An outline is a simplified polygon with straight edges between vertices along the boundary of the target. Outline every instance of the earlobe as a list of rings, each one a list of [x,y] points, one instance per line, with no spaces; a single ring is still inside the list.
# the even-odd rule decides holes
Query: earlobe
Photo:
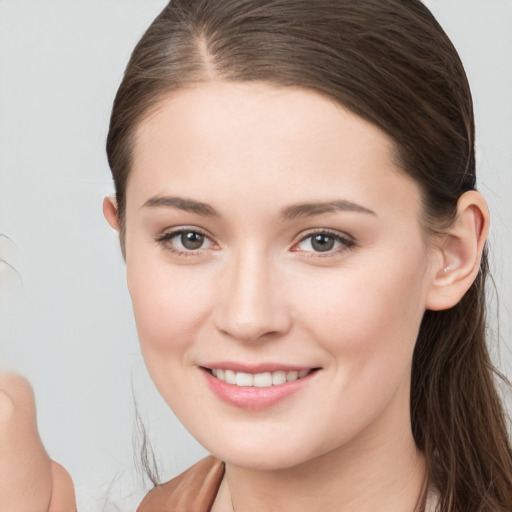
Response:
[[[456,305],[471,286],[479,272],[482,255],[489,228],[489,213],[487,205],[482,195],[475,191],[469,191],[462,195],[458,201],[456,218],[444,236],[437,250],[439,255],[432,270],[432,282],[428,293],[426,308],[432,310],[443,310],[448,309]]]
[[[103,201],[103,213],[105,218],[111,227],[119,233],[120,228],[118,214],[117,202],[115,196],[106,196]]]

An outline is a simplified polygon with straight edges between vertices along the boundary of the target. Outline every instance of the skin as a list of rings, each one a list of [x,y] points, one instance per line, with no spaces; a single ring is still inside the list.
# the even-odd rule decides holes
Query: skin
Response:
[[[213,83],[182,91],[168,98],[138,130],[134,167],[129,181],[126,238],[128,280],[145,360],[159,391],[193,434],[214,454],[226,461],[226,472],[212,512],[267,510],[272,511],[413,511],[424,480],[423,456],[414,447],[410,429],[408,400],[412,351],[422,311],[446,309],[457,303],[476,278],[490,219],[484,199],[476,192],[468,192],[459,199],[456,220],[444,236],[429,240],[421,226],[418,187],[400,171],[393,158],[392,143],[379,130],[312,92],[261,85]],[[33,391],[26,380],[12,373],[0,375],[0,511],[69,512],[76,510],[73,482],[64,468],[49,458],[38,435]],[[272,362],[320,368],[302,389],[279,403],[259,410],[240,409],[219,400],[206,385],[200,365],[217,360]],[[341,199],[375,212],[333,209],[327,212],[283,218],[282,213],[289,205]],[[144,206],[150,198],[179,195],[211,205],[219,213],[215,217],[168,206]],[[200,250],[173,252],[179,245],[179,236],[162,241],[162,235],[179,226],[202,230],[208,235]],[[327,229],[342,236],[327,253],[318,254],[309,233]],[[105,199],[104,214],[114,229],[119,229],[115,200]]]
[[[19,375],[4,372],[0,377],[0,512],[72,512],[76,511],[75,495],[73,483],[67,471],[59,464],[51,460],[43,446],[37,430],[34,394],[28,381]]]
[[[411,354],[424,309],[446,309],[457,303],[475,279],[489,225],[489,213],[481,195],[471,191],[459,198],[457,219],[442,238],[428,239],[421,225],[420,190],[399,169],[393,157],[393,145],[381,131],[312,92],[267,86],[217,83],[184,90],[168,98],[138,130],[134,165],[128,188],[126,247],[128,278],[143,351],[150,373],[164,398],[191,431],[211,452],[226,461],[226,474],[212,512],[265,510],[408,511],[413,510],[424,479],[423,456],[413,447],[408,408]],[[26,380],[15,374],[0,375],[0,510],[66,512],[76,510],[73,482],[64,468],[49,458],[38,435],[33,391]],[[319,369],[302,389],[277,404],[257,410],[240,409],[219,400],[206,385],[200,365],[217,360],[291,364]],[[207,203],[219,213],[214,217],[169,206],[146,205],[148,200],[172,195]],[[282,213],[289,205],[338,200],[350,201],[353,207],[313,213],[283,218]],[[200,230],[207,235],[199,250],[179,249],[180,237],[162,239],[162,235],[180,226]],[[310,236],[312,229],[340,237],[330,250],[320,255]],[[104,214],[114,229],[119,229],[115,200],[105,199]]]
[[[392,142],[382,131],[315,92],[260,83],[249,84],[212,82],[174,92],[139,126],[127,192],[125,244],[128,282],[142,350],[149,371],[160,393],[190,432],[212,453],[226,462],[226,474],[212,511],[236,511],[413,511],[425,479],[424,458],[415,448],[410,427],[409,399],[412,353],[424,310],[454,306],[474,280],[488,227],[488,211],[479,193],[469,192],[460,199],[457,220],[444,238],[430,239],[421,224],[421,192],[416,184],[399,169]],[[268,365],[274,363],[319,369],[299,391],[271,406],[251,411],[221,401],[206,384],[204,368],[218,361]],[[199,249],[184,248],[176,228],[205,235]],[[333,249],[320,253],[312,243],[312,232],[335,238]],[[115,200],[105,199],[104,214],[114,229],[119,229]],[[302,215],[284,215],[292,206],[321,203],[323,211],[301,208]],[[350,208],[325,208],[325,203],[341,200],[358,206]],[[188,204],[168,197],[196,202],[193,212]]]

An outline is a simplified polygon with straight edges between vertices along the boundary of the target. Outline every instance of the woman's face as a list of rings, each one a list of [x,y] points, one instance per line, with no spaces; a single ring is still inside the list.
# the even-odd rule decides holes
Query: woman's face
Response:
[[[127,277],[144,359],[158,390],[189,431],[212,453],[230,463],[253,468],[285,468],[358,443],[384,443],[400,429],[409,429],[409,389],[412,355],[431,280],[430,252],[420,222],[420,193],[417,185],[397,168],[390,139],[377,128],[315,92],[292,88],[278,88],[262,83],[208,83],[178,91],[162,102],[157,112],[144,121],[137,133],[133,167],[127,189],[126,232]]]

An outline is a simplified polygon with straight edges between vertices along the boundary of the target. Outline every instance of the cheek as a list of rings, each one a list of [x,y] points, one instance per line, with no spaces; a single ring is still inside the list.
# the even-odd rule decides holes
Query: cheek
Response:
[[[203,273],[199,271],[191,271],[189,266],[172,266],[163,261],[154,263],[154,258],[136,254],[133,258],[127,261],[127,280],[135,317],[141,348],[149,366],[152,357],[159,358],[165,364],[170,359],[180,357],[182,353],[191,342],[193,333],[197,332],[208,315],[210,300]]]
[[[395,261],[391,258],[380,258],[380,262],[366,262],[358,268],[344,268],[332,273],[325,279],[301,280],[292,291],[297,303],[302,304],[297,317],[309,334],[329,353],[338,366],[343,367],[343,376],[358,377],[352,381],[362,381],[361,375],[376,375],[394,368],[403,372],[410,364],[419,326],[424,313],[426,260],[421,252],[414,258]]]
[[[343,432],[325,427],[330,434],[324,437],[325,448],[339,441],[340,436],[346,440],[354,436],[378,417],[390,403],[407,403],[412,358],[418,331],[423,314],[424,286],[420,259],[417,266],[387,265],[385,273],[364,265],[365,272],[354,269],[344,269],[324,283],[311,281],[297,286],[294,290],[297,301],[303,304],[300,326],[328,355],[327,364],[331,378],[329,394],[321,395],[316,404],[325,414],[325,420],[330,424],[343,425]]]

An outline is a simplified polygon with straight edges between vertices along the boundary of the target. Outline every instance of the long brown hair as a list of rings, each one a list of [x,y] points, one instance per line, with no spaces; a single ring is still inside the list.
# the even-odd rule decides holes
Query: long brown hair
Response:
[[[393,138],[402,170],[416,181],[422,190],[424,228],[439,233],[453,220],[460,195],[476,187],[474,142],[475,132],[471,93],[463,66],[453,45],[428,9],[417,0],[173,0],[164,8],[135,48],[115,100],[106,149],[115,182],[121,229],[124,225],[125,193],[130,171],[135,131],[144,118],[173,90],[212,80],[233,81],[266,81],[279,86],[298,86],[324,94],[380,128]],[[430,481],[440,493],[439,512],[510,512],[512,508],[512,454],[504,412],[496,390],[496,372],[490,361],[485,340],[485,281],[488,273],[487,258],[484,253],[479,275],[460,303],[449,310],[425,312],[414,354],[411,396],[412,431],[418,448],[426,454]]]

